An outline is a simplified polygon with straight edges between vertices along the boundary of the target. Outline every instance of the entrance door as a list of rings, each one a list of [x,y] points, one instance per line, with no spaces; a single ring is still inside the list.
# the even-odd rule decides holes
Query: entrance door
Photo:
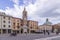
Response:
[[[0,35],[1,33],[1,28],[0,30]]]
[[[6,29],[1,30],[3,31],[3,34],[7,32]]]
[[[16,33],[16,30],[13,30],[13,33]]]
[[[8,29],[8,33],[11,33],[11,29]]]
[[[19,33],[19,30],[16,32]]]
[[[21,29],[21,33],[23,33],[23,29]]]

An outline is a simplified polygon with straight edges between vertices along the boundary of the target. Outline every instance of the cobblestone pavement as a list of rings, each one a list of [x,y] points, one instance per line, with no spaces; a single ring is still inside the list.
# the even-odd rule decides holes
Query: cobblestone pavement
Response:
[[[34,40],[60,40],[60,35],[56,36],[48,37],[44,38],[36,39]]]
[[[19,34],[16,36],[10,36],[10,34],[0,34],[0,40],[33,40],[37,39],[50,37],[56,36],[58,35],[53,34],[49,35],[39,34],[26,34],[28,35],[24,34]],[[54,40],[53,38],[52,40]]]

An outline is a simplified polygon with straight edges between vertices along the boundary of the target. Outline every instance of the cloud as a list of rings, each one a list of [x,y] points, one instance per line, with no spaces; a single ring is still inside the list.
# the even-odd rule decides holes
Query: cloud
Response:
[[[19,0],[9,0],[15,3],[17,5],[19,5]]]
[[[35,18],[37,16],[39,19],[40,22],[41,20],[40,24],[44,22],[43,21],[47,18],[51,19],[50,20],[53,24],[58,23],[60,22],[59,20],[60,18],[60,5],[59,7],[60,3],[60,0],[55,1],[57,0],[39,0],[41,1],[37,1],[36,4],[37,5],[39,6],[36,6],[35,16],[36,14]],[[42,20],[43,17],[44,20]],[[37,2],[38,2],[38,3],[37,4]]]
[[[48,19],[54,24],[55,23],[59,23],[60,21],[60,0],[22,0],[24,1],[18,0],[12,0],[10,1],[14,2],[14,7],[12,8],[8,7],[7,6],[5,10],[0,10],[0,11],[4,11],[5,13],[13,16],[16,17],[22,18],[22,12],[24,8],[25,5],[26,8],[27,13],[28,11],[28,20],[34,20],[39,22],[39,24],[43,24],[45,22],[46,18],[50,18]],[[20,1],[22,4],[23,5],[20,5]]]
[[[6,14],[12,15],[12,16],[21,18],[22,13],[23,9],[23,7],[21,6],[19,7],[18,5],[14,5],[14,8],[11,8],[7,7],[5,11]]]

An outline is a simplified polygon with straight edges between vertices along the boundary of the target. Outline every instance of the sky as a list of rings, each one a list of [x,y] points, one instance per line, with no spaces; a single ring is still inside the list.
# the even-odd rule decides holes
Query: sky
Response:
[[[9,15],[20,18],[22,18],[22,12],[25,6],[26,8],[26,10],[28,14],[28,20],[31,20],[38,21],[39,25],[42,25],[46,20],[47,17],[51,23],[52,21],[52,24],[55,24],[60,23],[60,0],[0,0],[0,12],[4,12]]]

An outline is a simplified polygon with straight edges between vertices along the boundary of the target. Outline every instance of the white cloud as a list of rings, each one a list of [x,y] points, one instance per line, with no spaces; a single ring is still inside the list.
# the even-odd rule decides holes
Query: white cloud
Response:
[[[36,20],[37,21],[40,22],[39,24],[43,24],[45,21],[46,18],[49,18],[50,21],[53,23],[57,23],[60,22],[59,20],[60,20],[60,17],[59,16],[55,17],[53,15],[51,15],[48,13],[46,14],[46,12],[50,11],[50,10],[53,10],[54,11],[54,13],[57,13],[58,14],[59,13],[60,14],[60,6],[59,5],[60,5],[60,0],[36,0],[34,4],[32,4],[32,0],[23,0],[24,5],[22,6],[19,5],[19,2],[21,2],[19,0],[10,0],[13,1],[15,4],[14,4],[14,8],[6,7],[6,9],[5,10],[0,10],[0,11],[4,11],[6,14],[9,14],[16,17],[20,17],[20,18],[22,17],[22,11],[23,11],[25,5],[26,6],[26,9],[28,13],[28,19],[30,19],[30,20]],[[49,15],[49,17],[45,17],[46,15]],[[53,16],[52,18],[50,16]],[[42,18],[41,16],[43,16]],[[56,8],[56,11],[55,8]],[[52,12],[51,13],[52,14]],[[54,9],[54,10],[53,9]],[[45,15],[44,15],[45,14]]]
[[[7,7],[5,11],[6,14],[12,15],[12,16],[21,18],[22,13],[23,9],[23,7],[22,6],[14,5],[14,8],[11,8]]]
[[[19,5],[19,0],[9,0],[12,1],[16,4]]]

